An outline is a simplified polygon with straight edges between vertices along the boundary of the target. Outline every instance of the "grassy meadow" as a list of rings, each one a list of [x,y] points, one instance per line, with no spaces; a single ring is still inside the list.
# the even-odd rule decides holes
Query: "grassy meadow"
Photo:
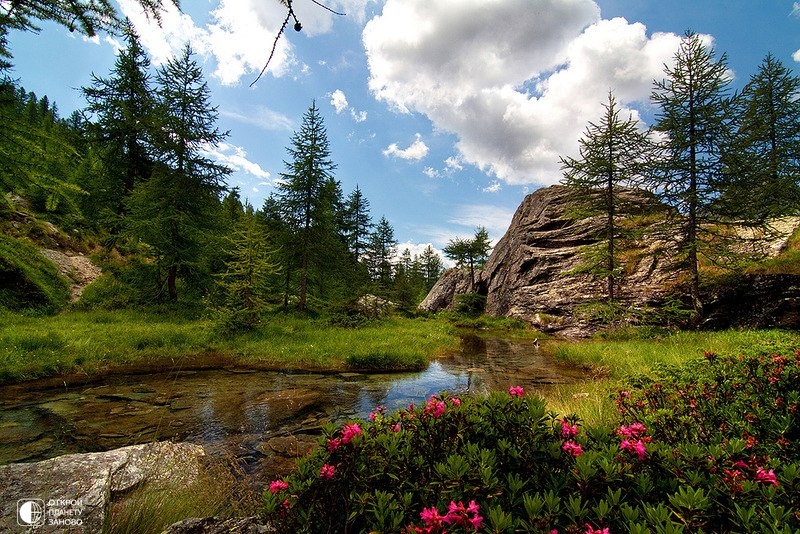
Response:
[[[8,313],[0,315],[0,384],[69,373],[96,374],[120,367],[143,366],[200,367],[210,365],[240,365],[256,368],[328,370],[363,369],[409,370],[424,368],[431,357],[458,343],[457,331],[449,321],[392,317],[358,328],[346,328],[332,325],[326,320],[278,313],[269,316],[260,328],[247,333],[231,334],[220,331],[212,319],[164,308],[144,311],[125,310],[109,311],[72,311],[53,316],[32,316]]]

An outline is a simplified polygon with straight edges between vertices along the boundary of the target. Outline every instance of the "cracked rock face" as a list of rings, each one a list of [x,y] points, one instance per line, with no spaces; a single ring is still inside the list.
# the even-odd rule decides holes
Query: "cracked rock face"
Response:
[[[185,443],[157,442],[131,446],[104,452],[65,455],[40,462],[11,464],[0,466],[0,532],[17,532],[25,530],[18,523],[17,507],[20,500],[39,499],[44,505],[44,524],[34,532],[100,532],[106,520],[114,496],[128,491],[141,484],[166,483],[182,486],[191,484],[205,467],[206,454],[201,446]],[[58,517],[74,521],[52,525],[50,519]]]
[[[585,246],[597,243],[604,221],[601,217],[576,218],[569,215],[569,188],[562,186],[552,186],[537,191],[527,196],[517,210],[506,233],[495,246],[482,272],[476,274],[476,291],[486,294],[486,312],[492,315],[513,317],[526,321],[543,330],[574,336],[589,334],[592,326],[574,316],[574,309],[582,304],[599,301],[606,297],[606,282],[586,275],[570,274],[581,262],[580,252]],[[655,249],[658,243],[639,243],[640,253],[627,266],[627,275],[618,295],[624,306],[634,307],[650,305],[660,300],[664,289],[675,276],[674,271],[663,266],[657,255],[644,254],[650,249]],[[469,284],[468,271],[454,269],[445,273],[420,306],[429,311],[452,308],[454,295],[465,291]],[[642,192],[630,190],[622,192],[628,202],[641,211],[654,206],[652,197]]]

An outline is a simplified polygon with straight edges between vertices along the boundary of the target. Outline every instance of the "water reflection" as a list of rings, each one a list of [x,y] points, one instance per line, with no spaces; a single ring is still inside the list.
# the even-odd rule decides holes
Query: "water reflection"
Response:
[[[364,418],[377,406],[382,405],[392,410],[421,402],[444,389],[459,394],[506,390],[511,385],[523,385],[528,392],[546,384],[572,380],[567,371],[558,367],[545,353],[527,342],[465,337],[458,350],[431,363],[427,369],[419,373],[371,374],[348,373],[332,374],[228,370],[186,371],[167,374],[110,377],[99,384],[78,384],[58,389],[38,390],[30,384],[7,386],[0,393],[0,463],[38,460],[66,453],[103,450],[160,439],[183,440],[203,444],[214,454],[233,456],[254,465],[270,454],[263,444],[271,437],[317,433],[326,421],[338,422],[355,417]]]

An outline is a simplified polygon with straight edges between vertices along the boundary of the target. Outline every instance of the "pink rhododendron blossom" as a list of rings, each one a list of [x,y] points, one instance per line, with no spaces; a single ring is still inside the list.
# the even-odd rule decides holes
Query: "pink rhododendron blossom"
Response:
[[[569,439],[574,437],[578,434],[578,429],[577,425],[570,425],[566,419],[562,419],[561,424],[561,437],[565,439]]]
[[[327,445],[327,447],[328,451],[332,453],[336,451],[341,444],[343,442],[339,439],[338,438],[334,439],[329,439]]]
[[[446,410],[446,405],[444,401],[439,400],[432,397],[426,404],[425,411],[426,414],[430,414],[433,418],[437,419],[443,416]]]
[[[460,406],[462,402],[459,398],[455,397],[454,396],[451,400],[452,403],[456,406]]]
[[[420,516],[424,523],[428,527],[439,527],[443,526],[445,517],[440,515],[436,507],[431,507],[429,508],[424,508],[420,514]]]
[[[401,429],[402,428],[400,423],[398,423],[394,425],[393,430],[396,433],[400,431]]]
[[[620,426],[616,433],[620,436],[628,438],[636,438],[644,435],[647,431],[646,427],[641,423],[632,423],[630,426]]]
[[[356,422],[351,424],[346,424],[342,432],[341,443],[347,444],[351,442],[354,437],[361,435],[362,431],[360,427]]]
[[[288,483],[282,480],[275,480],[270,483],[269,488],[270,492],[274,494],[284,490],[289,487]]]
[[[572,441],[565,441],[562,446],[562,450],[567,454],[574,457],[578,457],[583,453],[581,445]]]
[[[335,473],[335,466],[328,464],[324,464],[321,469],[320,473],[320,477],[328,479],[332,479]]]
[[[521,386],[511,386],[509,390],[509,394],[513,397],[523,397],[524,395],[524,388]]]
[[[621,450],[625,450],[637,455],[637,456],[640,461],[644,459],[646,455],[646,448],[644,443],[642,440],[634,439],[623,439],[619,446]]]
[[[610,534],[610,530],[608,527],[600,529],[594,529],[589,523],[585,524],[586,529],[583,534]]]
[[[778,485],[778,481],[773,469],[767,471],[762,468],[759,468],[756,473],[755,477],[755,481],[770,484],[777,487]]]

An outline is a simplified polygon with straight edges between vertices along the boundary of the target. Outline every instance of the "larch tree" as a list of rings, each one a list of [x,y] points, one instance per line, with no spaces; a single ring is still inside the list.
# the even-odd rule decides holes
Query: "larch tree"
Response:
[[[125,46],[117,55],[114,66],[108,79],[93,75],[91,85],[82,89],[88,104],[87,111],[95,117],[89,129],[95,150],[103,164],[103,173],[90,188],[92,208],[102,216],[104,210],[111,210],[110,216],[102,217],[106,225],[118,226],[109,219],[123,214],[124,199],[128,197],[136,184],[149,179],[153,167],[152,144],[152,133],[156,127],[155,101],[150,83],[150,60],[143,48],[133,26],[128,22],[124,30]]]
[[[674,207],[677,215],[672,226],[673,233],[678,241],[679,260],[688,273],[690,294],[696,322],[702,318],[703,308],[700,292],[699,257],[702,253],[713,260],[719,250],[704,249],[712,240],[705,233],[720,220],[711,208],[719,193],[722,169],[722,145],[730,128],[730,107],[729,86],[731,81],[724,54],[717,60],[714,50],[707,45],[701,36],[691,31],[687,31],[674,58],[674,65],[665,67],[666,78],[655,81],[651,99],[658,108],[654,129],[662,138],[661,147],[663,151],[654,168],[654,189],[667,204]]]
[[[324,122],[314,101],[304,115],[300,129],[294,133],[287,151],[291,160],[285,163],[287,171],[281,174],[282,180],[278,185],[276,201],[283,216],[288,223],[292,234],[291,248],[296,252],[285,254],[286,259],[299,261],[299,265],[287,265],[286,276],[290,276],[295,268],[299,269],[299,281],[298,308],[305,311],[308,307],[309,278],[311,273],[314,256],[314,249],[324,238],[323,234],[328,227],[326,223],[333,209],[330,203],[331,186],[329,182],[333,180],[336,167],[331,158],[330,147]]]
[[[800,79],[769,53],[735,100],[734,128],[725,152],[725,165],[724,188],[719,200],[720,208],[744,224],[761,226],[773,218],[796,212],[800,203]]]
[[[160,125],[159,134],[154,141],[154,152],[156,163],[150,179],[135,186],[129,201],[130,214],[127,218],[130,231],[142,241],[152,247],[160,268],[166,272],[166,285],[169,301],[176,301],[178,297],[176,281],[181,273],[188,278],[196,277],[201,267],[201,247],[215,229],[214,223],[220,207],[219,196],[225,189],[225,178],[232,171],[208,158],[206,149],[224,140],[227,134],[219,131],[216,125],[218,116],[216,108],[211,105],[209,91],[200,67],[193,59],[191,47],[187,44],[182,53],[158,69],[156,76],[156,99]]]
[[[621,116],[621,110],[612,92],[608,93],[608,102],[603,105],[605,111],[598,123],[590,122],[579,142],[579,158],[563,157],[561,161],[565,184],[573,188],[573,208],[583,216],[603,216],[605,221],[598,245],[587,252],[588,264],[581,270],[606,280],[608,300],[614,301],[619,278],[620,266],[617,241],[622,238],[616,219],[618,211],[625,206],[620,187],[636,187],[642,184],[642,172],[652,145],[646,132],[640,129],[638,121],[630,112],[626,118]]]

